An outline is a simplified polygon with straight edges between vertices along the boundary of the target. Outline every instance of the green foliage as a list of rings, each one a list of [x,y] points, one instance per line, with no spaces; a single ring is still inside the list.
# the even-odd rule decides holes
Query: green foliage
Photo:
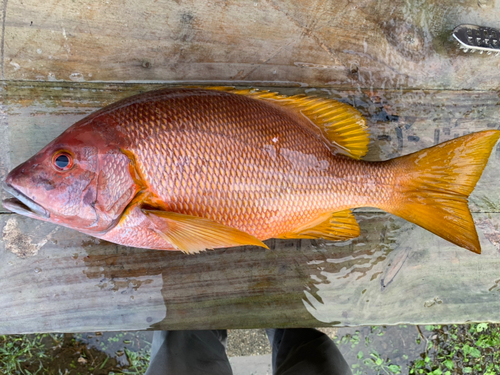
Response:
[[[414,360],[411,364],[409,374],[441,374],[445,375],[458,373],[463,374],[477,374],[500,375],[500,350],[500,325],[484,323],[476,323],[468,325],[460,325],[426,326],[425,328],[430,338],[426,353],[421,354],[421,359]]]
[[[500,325],[488,323],[475,323],[466,325],[439,325],[387,327],[379,326],[348,328],[339,328],[337,337],[335,341],[351,366],[354,375],[390,375],[394,374],[429,375],[458,375],[469,374],[500,375]]]
[[[42,359],[46,356],[45,351],[45,345],[41,342],[49,334],[43,334],[27,338],[22,335],[9,336],[3,335],[0,336],[0,373],[9,374],[22,374],[31,375],[38,374],[42,369]],[[23,369],[22,365],[27,362],[34,363],[40,364],[39,365],[35,372]]]
[[[351,348],[354,348],[359,344],[360,340],[359,335],[359,331],[356,331],[354,334],[350,335],[351,334],[343,336],[338,342],[337,340],[337,344],[344,345],[350,345]]]
[[[485,331],[487,328],[488,330],[488,323],[479,323],[478,325],[477,323],[476,332],[478,332],[479,333]]]
[[[0,374],[19,375],[72,375],[87,374],[102,375],[107,374],[140,375],[144,374],[148,366],[150,357],[150,343],[139,337],[142,333],[126,332],[128,333],[84,334],[49,334],[0,336]],[[103,348],[115,355],[109,355],[95,348]]]
[[[361,334],[358,329],[353,333],[346,334],[340,337],[335,340],[340,347],[347,348],[355,353],[357,362],[351,364],[351,369],[354,375],[375,374],[383,374],[387,375],[402,374],[400,365],[392,362],[387,352],[382,354],[375,350],[374,345],[376,341],[384,340],[386,333],[386,326],[372,326],[370,327],[364,327],[363,331],[369,328],[369,334]]]
[[[144,374],[147,369],[149,365],[149,361],[150,357],[149,352],[139,351],[140,352],[132,351],[128,350],[130,349],[124,349],[127,356],[128,361],[130,365],[124,372],[126,374],[130,374],[137,375]]]

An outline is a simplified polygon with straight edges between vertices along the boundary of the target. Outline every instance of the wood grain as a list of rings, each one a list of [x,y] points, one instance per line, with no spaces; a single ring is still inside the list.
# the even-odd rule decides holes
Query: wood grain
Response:
[[[361,237],[341,244],[307,240],[295,241],[272,240],[267,242],[271,250],[249,247],[217,250],[191,256],[177,253],[128,248],[97,240],[74,231],[1,211],[0,272],[0,333],[103,331],[108,330],[290,327],[414,323],[457,323],[470,321],[498,321],[500,278],[500,219],[499,166],[500,150],[497,146],[470,201],[483,250],[479,256],[457,247],[418,227],[388,214],[366,210],[355,212],[361,228]],[[497,128],[500,115],[498,92],[489,91],[380,90],[272,88],[286,94],[305,92],[335,98],[354,105],[366,116],[372,136],[368,160],[382,160],[410,153],[469,132]],[[0,162],[3,174],[32,155],[77,120],[105,105],[130,95],[163,86],[158,84],[137,84],[30,82],[4,82],[1,87]]]
[[[366,213],[357,215],[362,231],[360,238],[344,243],[329,243],[309,240],[267,241],[270,250],[251,247],[215,250],[192,256],[179,253],[127,248],[100,241],[71,230],[9,214],[0,215],[3,241],[0,245],[0,302],[2,306],[0,333],[59,332],[154,329],[199,329],[277,327],[310,327],[340,325],[378,325],[408,323],[462,323],[468,321],[498,321],[500,282],[497,270],[500,266],[498,234],[499,214],[475,214],[484,254],[476,255],[454,246],[424,230],[387,214]],[[34,251],[28,254],[18,251],[20,244],[23,251],[30,247]]]
[[[493,1],[424,0],[419,2],[395,1],[336,1],[322,0],[306,1],[248,0],[212,1],[192,0],[179,2],[175,0],[121,0],[74,2],[54,0],[9,0],[5,18],[3,80],[82,81],[130,81],[254,83],[262,85],[323,87],[340,86],[359,88],[492,89],[500,88],[498,76],[499,60],[489,56],[461,54],[452,41],[451,31],[462,22],[500,28],[500,3]]]

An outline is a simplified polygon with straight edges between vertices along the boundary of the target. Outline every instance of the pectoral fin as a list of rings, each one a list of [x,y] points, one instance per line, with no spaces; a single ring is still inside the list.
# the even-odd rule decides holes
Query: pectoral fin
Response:
[[[290,238],[315,239],[321,238],[333,241],[342,241],[357,237],[360,233],[359,226],[354,216],[350,210],[345,210],[338,212],[325,214],[313,221],[290,232],[284,234],[278,237],[283,239]]]
[[[149,218],[154,225],[155,232],[167,241],[185,253],[196,253],[207,249],[214,248],[248,245],[253,245],[268,248],[264,243],[253,236],[237,229],[220,224],[208,219],[172,212],[168,212],[156,210],[148,210],[142,209],[143,213]]]

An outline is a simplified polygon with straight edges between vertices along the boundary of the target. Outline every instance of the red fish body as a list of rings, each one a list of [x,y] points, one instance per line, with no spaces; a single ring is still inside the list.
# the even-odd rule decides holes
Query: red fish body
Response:
[[[192,89],[166,89],[138,95],[111,105],[76,123],[32,158],[12,171],[6,179],[6,189],[16,197],[3,203],[14,212],[70,227],[97,237],[128,246],[195,252],[203,249],[250,244],[265,246],[261,241],[272,237],[291,238],[323,238],[341,240],[356,237],[360,229],[349,209],[366,206],[377,207],[410,220],[459,245],[478,252],[480,248],[467,205],[467,199],[481,173],[500,132],[491,131],[472,134],[415,154],[385,162],[370,163],[358,160],[366,151],[368,137],[362,116],[351,107],[331,100],[299,96],[287,98],[270,93]],[[434,207],[430,218],[428,212],[430,206]]]

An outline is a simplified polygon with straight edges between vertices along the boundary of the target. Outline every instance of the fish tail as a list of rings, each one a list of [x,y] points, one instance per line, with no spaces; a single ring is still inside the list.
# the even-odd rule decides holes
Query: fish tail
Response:
[[[482,252],[475,227],[468,205],[468,199],[481,175],[493,148],[500,137],[500,131],[492,130],[470,134],[403,157],[391,160],[394,164],[397,183],[393,201],[381,208],[418,225],[455,244],[477,253]]]

